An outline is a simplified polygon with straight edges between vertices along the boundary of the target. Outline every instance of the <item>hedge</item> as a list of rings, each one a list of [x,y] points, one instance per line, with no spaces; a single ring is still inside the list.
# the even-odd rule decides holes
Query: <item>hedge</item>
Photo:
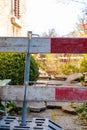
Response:
[[[14,85],[23,85],[24,83],[24,78],[25,66],[25,62],[26,54],[22,53],[0,53],[0,80],[5,79],[11,79],[11,84]],[[30,61],[30,81],[36,81],[39,75],[39,70],[38,63],[34,60],[33,56],[31,56]]]

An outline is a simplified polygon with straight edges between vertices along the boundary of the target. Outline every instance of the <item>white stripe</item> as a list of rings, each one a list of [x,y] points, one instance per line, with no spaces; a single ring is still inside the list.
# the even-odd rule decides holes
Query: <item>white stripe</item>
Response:
[[[37,87],[38,86],[32,87],[34,86],[29,86],[27,89],[27,101],[55,101],[55,87],[46,87],[42,86],[44,87],[39,86]],[[23,86],[8,86],[7,92],[6,90],[5,92],[6,88],[4,87],[0,87],[0,99],[5,100],[5,99],[9,100],[22,101],[24,100],[24,91],[25,87]]]
[[[0,37],[0,52],[25,52],[23,53],[28,52],[28,49],[29,39],[25,37]],[[50,53],[50,47],[51,49],[50,44],[50,38],[32,38],[30,41],[30,45],[29,52],[32,53]]]
[[[27,92],[27,100],[31,100],[32,102],[32,100],[37,101],[55,101],[55,87],[45,87],[47,88],[43,87],[38,87],[34,86],[36,87],[30,87]]]
[[[27,52],[28,50],[28,39],[27,38],[19,37],[0,37],[0,52]]]
[[[30,53],[50,53],[51,51],[51,39],[49,38],[32,38],[30,44]]]

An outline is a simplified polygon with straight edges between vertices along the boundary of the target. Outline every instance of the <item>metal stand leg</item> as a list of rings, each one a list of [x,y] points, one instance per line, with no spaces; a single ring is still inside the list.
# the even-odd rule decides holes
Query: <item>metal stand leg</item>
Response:
[[[22,118],[22,126],[26,126],[26,119],[27,107],[27,103],[26,98],[27,94],[26,96],[28,84],[29,83],[29,79],[30,65],[30,54],[28,53],[26,57],[26,62],[25,75],[25,87],[24,98],[23,105]]]
[[[27,107],[27,103],[26,99],[27,95],[27,88],[29,84],[29,80],[30,66],[30,52],[29,54],[30,46],[30,41],[31,37],[29,37],[28,46],[28,52],[26,56],[26,60],[25,69],[25,85],[24,98],[23,104],[22,117],[22,121],[21,125],[24,126],[26,126],[26,119]]]
[[[5,102],[5,116],[8,116],[7,111],[7,99]]]

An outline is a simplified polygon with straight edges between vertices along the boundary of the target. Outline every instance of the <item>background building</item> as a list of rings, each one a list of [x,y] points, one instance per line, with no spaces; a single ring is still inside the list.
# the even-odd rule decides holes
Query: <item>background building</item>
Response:
[[[13,37],[18,36],[26,36],[27,31],[26,24],[26,0],[0,0],[0,36],[15,36]]]

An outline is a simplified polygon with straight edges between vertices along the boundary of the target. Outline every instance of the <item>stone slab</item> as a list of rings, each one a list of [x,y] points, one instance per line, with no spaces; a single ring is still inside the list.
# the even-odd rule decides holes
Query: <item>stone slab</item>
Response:
[[[66,106],[71,104],[72,103],[64,102],[59,102],[55,101],[57,102],[47,102],[47,108],[62,108],[62,106]]]
[[[66,83],[67,82],[71,82],[71,83],[76,80],[84,76],[83,75],[82,73],[75,73],[70,75],[67,77]]]
[[[44,101],[42,102],[31,102],[31,101],[27,103],[27,107],[28,107],[30,111],[35,112],[39,112],[46,109],[46,106]],[[21,102],[16,102],[16,104],[18,107],[22,107],[23,103]]]
[[[68,113],[76,115],[77,114],[75,109],[73,108],[69,105],[67,106],[62,106],[62,111]]]

